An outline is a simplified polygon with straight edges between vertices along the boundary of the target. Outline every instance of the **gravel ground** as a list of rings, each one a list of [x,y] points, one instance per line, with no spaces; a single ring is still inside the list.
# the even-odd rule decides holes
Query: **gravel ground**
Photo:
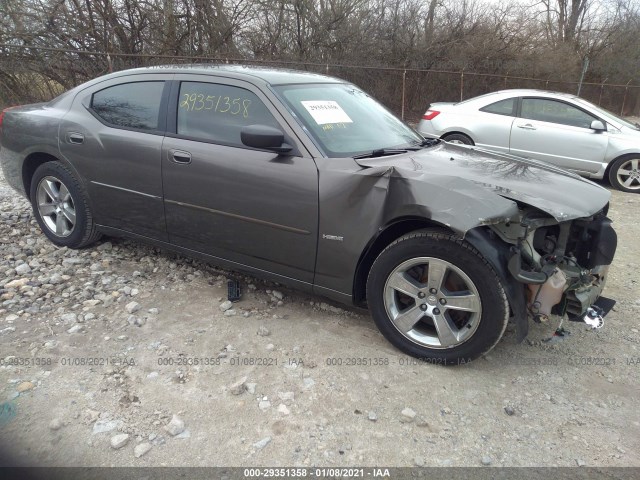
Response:
[[[345,309],[262,280],[239,276],[243,290],[242,301],[226,306],[226,272],[172,253],[127,240],[105,239],[94,247],[80,251],[56,248],[40,233],[27,202],[0,180],[0,446],[17,464],[57,466],[269,466],[423,466],[640,466],[640,416],[638,412],[640,358],[638,260],[640,229],[639,196],[613,192],[611,211],[620,240],[605,294],[618,302],[600,331],[590,331],[582,323],[564,323],[571,335],[559,343],[544,342],[558,325],[532,325],[528,340],[516,345],[512,327],[489,356],[451,369],[419,363],[389,346],[365,312]]]

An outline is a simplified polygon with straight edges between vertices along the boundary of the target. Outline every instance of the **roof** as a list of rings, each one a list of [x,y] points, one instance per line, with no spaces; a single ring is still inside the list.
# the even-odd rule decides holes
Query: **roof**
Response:
[[[492,92],[465,100],[465,102],[469,101],[473,101],[481,98],[485,98],[491,96],[500,96],[505,98],[509,98],[515,96],[545,96],[575,99],[578,98],[573,94],[546,90],[534,89],[506,89]]]
[[[255,83],[256,79],[270,85],[276,85],[302,83],[345,83],[345,80],[311,72],[290,69],[256,66],[239,65],[217,64],[177,64],[171,65],[156,66],[139,68],[116,72],[121,75],[136,73],[176,73],[217,74],[223,73],[230,78],[243,79]]]
[[[515,94],[520,95],[548,95],[565,97],[572,98],[577,98],[574,94],[563,92],[554,91],[537,89],[505,89],[495,93]]]

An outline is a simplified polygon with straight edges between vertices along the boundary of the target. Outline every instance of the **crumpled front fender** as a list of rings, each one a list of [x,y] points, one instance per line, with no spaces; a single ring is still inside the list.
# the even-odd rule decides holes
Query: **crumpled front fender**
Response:
[[[450,175],[430,175],[424,170],[412,170],[386,165],[362,169],[345,159],[323,159],[318,161],[320,206],[318,251],[314,284],[319,293],[330,295],[332,291],[351,296],[353,289],[353,281],[359,260],[373,240],[389,225],[399,218],[419,218],[448,228],[462,237],[470,230],[479,226],[504,222],[518,216],[518,207],[516,203],[482,187]]]
[[[480,228],[476,228],[467,232],[465,240],[478,250],[482,255],[492,266],[498,277],[505,291],[511,310],[516,328],[516,341],[521,342],[527,337],[529,326],[526,304],[525,291],[522,283],[516,282],[508,270],[507,265],[510,254],[509,245],[500,240],[496,235],[486,229]]]

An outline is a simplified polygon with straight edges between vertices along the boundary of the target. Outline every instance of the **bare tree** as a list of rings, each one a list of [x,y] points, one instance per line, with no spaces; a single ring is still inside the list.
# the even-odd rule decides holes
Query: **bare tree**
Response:
[[[505,87],[507,76],[538,77],[576,82],[588,57],[590,61],[585,82],[639,83],[638,0],[531,0],[530,4],[473,0],[0,0],[0,103],[48,99],[60,91],[107,72],[130,67],[173,62],[212,58],[259,61],[308,62],[302,68],[326,71],[328,65],[361,65],[395,67],[398,71],[380,71],[332,67],[330,72],[358,83],[392,106],[399,102],[398,81],[406,84],[406,99],[417,112],[429,100],[454,100],[460,98],[460,80],[450,74],[418,73],[410,69],[434,69],[492,74],[506,77],[465,76],[465,96]],[[620,95],[597,93],[604,104],[621,103],[624,89]],[[626,104],[636,106],[636,90],[627,94]],[[552,88],[573,90],[574,86],[555,83]],[[541,86],[523,80],[517,86]]]

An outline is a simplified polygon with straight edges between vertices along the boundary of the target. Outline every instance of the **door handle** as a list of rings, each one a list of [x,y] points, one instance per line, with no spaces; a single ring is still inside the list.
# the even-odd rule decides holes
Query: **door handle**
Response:
[[[74,132],[70,132],[67,134],[67,138],[70,144],[82,144],[84,141],[84,135],[80,133]]]
[[[530,124],[526,124],[522,125],[517,125],[517,127],[522,129],[529,130],[537,130],[535,129],[537,128]]]
[[[170,150],[169,155],[169,159],[174,162],[181,164],[187,164],[191,163],[192,158],[190,153],[185,151],[177,150]]]

